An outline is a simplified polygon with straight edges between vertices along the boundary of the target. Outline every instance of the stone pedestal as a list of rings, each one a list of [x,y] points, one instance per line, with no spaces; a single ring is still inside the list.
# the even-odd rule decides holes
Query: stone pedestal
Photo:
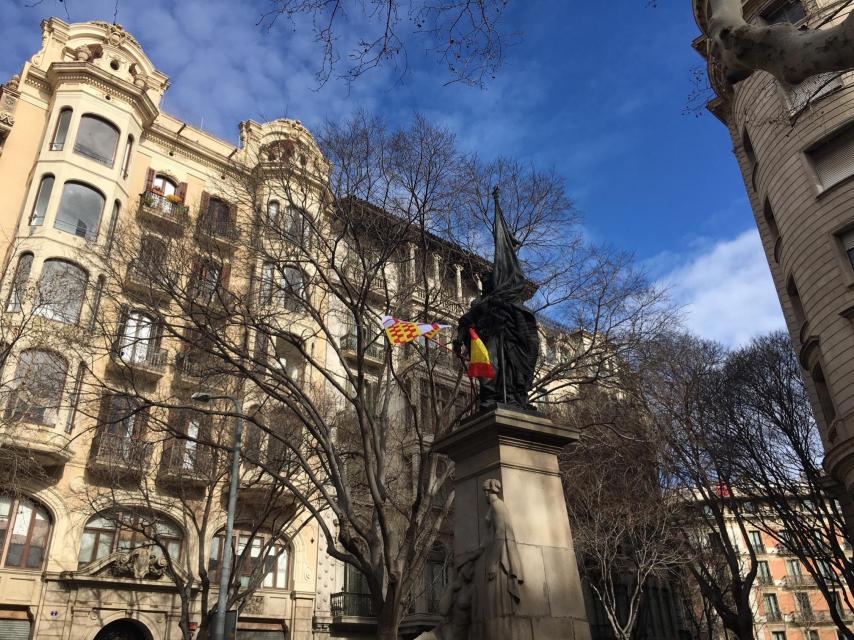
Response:
[[[564,445],[579,438],[576,431],[558,426],[542,415],[499,407],[494,411],[477,415],[464,422],[458,430],[436,441],[434,450],[451,458],[455,464],[454,544],[456,558],[462,558],[488,544],[489,534],[485,518],[490,507],[482,488],[486,480],[496,479],[501,482],[502,496],[511,520],[524,578],[515,614],[503,620],[489,619],[489,606],[483,604],[492,585],[487,584],[483,556],[477,563],[470,639],[478,640],[589,640],[590,634],[559,471],[557,455]]]

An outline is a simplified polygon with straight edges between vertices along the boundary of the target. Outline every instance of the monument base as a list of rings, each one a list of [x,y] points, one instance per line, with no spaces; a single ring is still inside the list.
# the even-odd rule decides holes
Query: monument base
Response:
[[[492,411],[476,415],[461,424],[459,429],[435,441],[433,450],[450,458],[455,464],[454,542],[456,561],[475,556],[470,634],[471,640],[589,640],[590,634],[560,475],[557,456],[563,446],[578,439],[578,431],[558,426],[541,414],[499,407]],[[503,525],[503,519],[508,520],[509,542],[502,537],[496,545],[496,519]],[[522,565],[507,572],[501,570],[508,565]],[[489,496],[490,488],[499,488],[495,496]],[[514,581],[513,572],[521,576],[517,585]]]

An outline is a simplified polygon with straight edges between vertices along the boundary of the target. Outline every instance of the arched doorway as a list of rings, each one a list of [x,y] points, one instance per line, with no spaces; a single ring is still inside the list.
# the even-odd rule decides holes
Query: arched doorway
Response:
[[[142,624],[133,620],[125,619],[112,622],[101,629],[96,636],[94,640],[152,640],[152,636],[146,627]]]

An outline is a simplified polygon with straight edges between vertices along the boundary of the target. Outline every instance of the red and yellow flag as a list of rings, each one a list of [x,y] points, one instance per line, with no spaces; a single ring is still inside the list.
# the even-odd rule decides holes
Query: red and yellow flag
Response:
[[[496,378],[496,373],[494,368],[490,361],[489,355],[485,345],[475,330],[471,328],[469,329],[470,339],[469,351],[470,359],[468,373],[469,377],[488,378],[492,379]]]
[[[435,323],[419,323],[400,320],[391,316],[383,316],[381,320],[387,336],[391,344],[396,346],[405,344],[414,340],[422,336],[429,339],[433,339],[441,330],[448,328],[449,325]]]

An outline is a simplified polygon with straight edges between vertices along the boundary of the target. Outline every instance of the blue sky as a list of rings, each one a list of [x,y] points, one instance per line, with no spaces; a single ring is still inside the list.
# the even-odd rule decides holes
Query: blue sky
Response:
[[[590,237],[633,252],[654,279],[669,286],[674,300],[684,306],[686,326],[701,335],[733,345],[744,343],[753,335],[783,326],[779,307],[726,130],[712,115],[683,115],[692,88],[691,71],[702,62],[689,45],[697,32],[687,0],[672,0],[653,9],[643,0],[582,3],[563,0],[515,0],[506,18],[522,36],[510,50],[499,76],[483,89],[444,84],[443,68],[412,50],[404,79],[392,67],[373,71],[350,87],[334,79],[320,89],[314,76],[320,54],[307,25],[278,23],[268,30],[256,26],[267,0],[118,0],[118,21],[138,38],[156,65],[172,79],[163,107],[181,119],[236,142],[238,121],[292,117],[314,128],[327,118],[342,118],[359,107],[382,113],[392,121],[406,121],[416,110],[455,131],[462,146],[488,157],[500,155],[520,157],[563,174]],[[50,14],[74,21],[114,18],[115,0],[46,0],[32,8],[32,0],[1,0],[5,20],[0,29],[0,79],[12,75],[40,46],[39,21]]]

